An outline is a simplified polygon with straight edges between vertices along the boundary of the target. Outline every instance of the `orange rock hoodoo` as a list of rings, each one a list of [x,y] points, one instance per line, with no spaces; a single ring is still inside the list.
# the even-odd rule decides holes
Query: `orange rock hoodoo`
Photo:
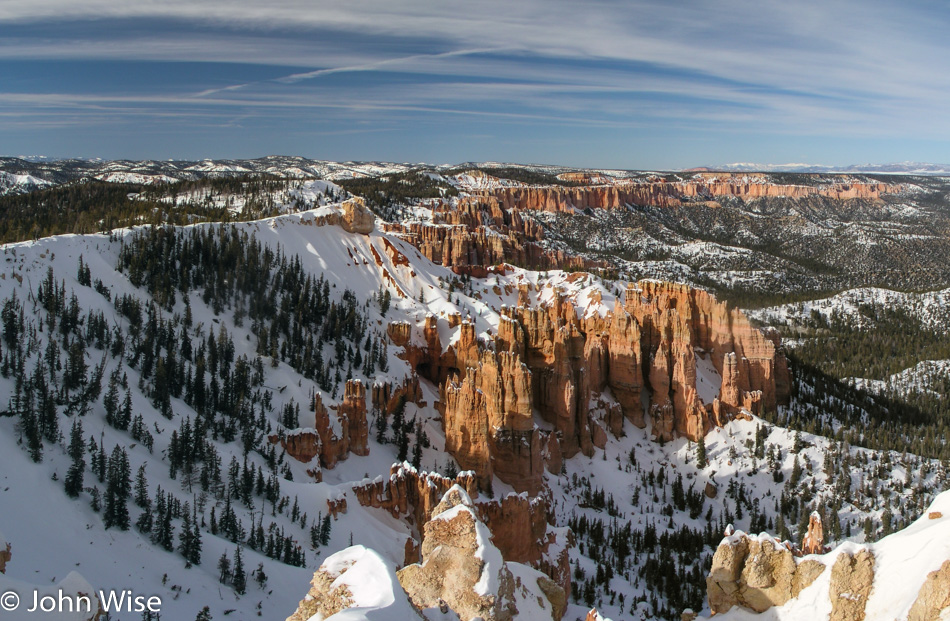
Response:
[[[338,406],[334,406],[337,410],[335,420],[331,420],[331,416],[319,395],[315,396],[312,405],[314,419],[313,428],[307,427],[292,431],[283,436],[273,436],[269,439],[275,443],[279,441],[290,456],[299,461],[309,463],[317,456],[321,467],[331,469],[341,460],[346,459],[348,453],[364,456],[369,454],[368,437],[368,426],[366,412],[366,388],[360,380],[348,380],[345,386],[343,402]],[[319,481],[322,477],[319,468],[309,473]]]
[[[588,317],[562,295],[544,307],[503,308],[495,343],[479,344],[473,323],[462,322],[458,340],[443,352],[436,316],[427,317],[423,330],[424,347],[407,345],[404,354],[419,374],[440,385],[440,407],[446,431],[446,448],[464,468],[473,470],[483,490],[494,474],[519,491],[537,492],[542,486],[541,470],[547,457],[549,466],[579,452],[589,455],[606,441],[606,430],[622,434],[622,417],[643,428],[649,413],[654,438],[666,441],[680,434],[695,441],[744,409],[756,414],[788,399],[789,371],[774,336],[756,330],[741,312],[715,300],[710,294],[687,286],[655,281],[642,281],[627,289],[626,302],[602,317],[596,312]],[[697,386],[698,365],[702,365],[708,382],[712,373],[720,375],[718,390],[701,396]],[[554,427],[555,434],[543,437],[532,421],[535,410]]]
[[[478,496],[475,475],[468,470],[451,479],[437,473],[421,472],[406,464],[394,464],[391,469],[388,481],[380,477],[365,480],[353,487],[353,493],[362,506],[386,509],[396,518],[403,518],[414,526],[420,539],[424,536],[424,526],[446,492],[456,483],[475,500],[476,513],[492,532],[492,542],[501,552],[505,560],[529,564],[544,572],[569,592],[570,588],[570,570],[568,552],[574,541],[568,528],[552,528],[553,517],[547,495],[529,497],[525,494],[511,494],[499,499],[488,499]]]
[[[338,407],[338,414],[342,423],[345,418],[349,440],[349,451],[357,455],[364,456],[369,455],[368,438],[368,428],[366,412],[366,390],[362,381],[350,379],[346,382],[343,401]]]

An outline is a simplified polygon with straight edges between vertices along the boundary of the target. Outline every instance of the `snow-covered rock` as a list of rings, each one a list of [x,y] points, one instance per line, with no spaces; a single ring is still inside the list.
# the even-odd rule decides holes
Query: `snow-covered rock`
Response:
[[[398,573],[399,579],[414,604],[422,609],[438,606],[442,601],[463,619],[480,617],[488,621],[503,621],[518,618],[558,621],[563,614],[566,601],[563,590],[541,572],[519,563],[506,563],[497,547],[492,543],[490,531],[477,517],[470,497],[462,488],[453,485],[433,512],[434,516],[425,526],[425,536],[422,547],[422,563],[407,566]]]
[[[723,540],[716,554],[709,580],[709,601],[717,621],[775,620],[798,621],[829,619],[835,621],[858,619],[881,621],[897,619],[920,621],[946,618],[950,608],[950,492],[942,492],[924,515],[908,527],[872,544],[864,545],[845,543],[826,554],[796,558],[767,534],[754,538],[739,532]],[[748,598],[744,603],[737,599],[729,610],[719,607],[724,600],[724,582],[718,579],[728,566],[738,568],[744,581],[745,594],[752,588],[754,568],[767,562],[765,556],[777,553],[783,562],[767,577],[774,582],[759,581],[760,595],[776,584],[798,585],[798,592],[785,601],[774,601],[773,607],[757,608],[762,614],[753,613]],[[737,553],[748,547],[749,553],[740,560]],[[809,581],[798,580],[803,572],[810,577]],[[730,566],[729,559],[737,562]]]
[[[306,621],[312,619],[340,621],[387,621],[392,619],[409,620],[423,617],[412,607],[396,578],[395,565],[373,550],[357,544],[340,551],[327,558],[314,575],[311,589],[288,621]]]

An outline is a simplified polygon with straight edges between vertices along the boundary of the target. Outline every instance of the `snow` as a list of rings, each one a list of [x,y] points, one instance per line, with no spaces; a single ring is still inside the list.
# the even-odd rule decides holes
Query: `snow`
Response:
[[[534,621],[546,621],[552,617],[552,606],[538,585],[539,580],[547,578],[545,574],[524,564],[518,563],[506,563],[515,582],[514,600],[518,613],[517,618]]]
[[[704,404],[710,404],[719,396],[722,384],[722,377],[712,361],[712,357],[708,354],[702,353],[696,353],[696,387],[697,393]]]
[[[387,621],[397,619],[411,619],[415,617],[415,613],[396,577],[396,564],[382,557],[378,552],[361,545],[354,545],[329,556],[321,567],[321,570],[336,578],[331,585],[331,590],[346,586],[352,597],[352,606],[328,617],[326,621]],[[323,621],[316,615],[311,621]]]

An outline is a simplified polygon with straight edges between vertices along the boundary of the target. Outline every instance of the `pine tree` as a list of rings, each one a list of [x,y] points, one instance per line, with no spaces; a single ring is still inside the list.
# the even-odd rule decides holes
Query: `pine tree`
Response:
[[[179,541],[178,550],[187,561],[187,566],[200,563],[200,542],[198,542],[197,528],[197,524],[194,523],[192,513],[187,502],[185,506],[181,528],[179,532]],[[198,549],[196,551],[196,544]]]
[[[70,443],[68,449],[68,453],[72,461],[67,473],[65,481],[65,488],[67,495],[73,498],[77,498],[83,489],[84,473],[86,464],[84,459],[85,451],[83,436],[82,422],[78,418],[73,421],[72,428],[70,434]]]
[[[151,503],[147,504],[142,512],[136,522],[136,528],[141,532],[145,534],[151,533],[153,529],[154,521],[152,512]]]
[[[707,465],[707,456],[705,442],[705,438],[703,437],[698,440],[697,444],[696,457],[696,462],[697,468],[701,469],[705,469]]]
[[[320,533],[320,541],[321,545],[325,546],[329,544],[330,540],[331,526],[330,516],[326,515],[323,519],[321,526]]]
[[[111,426],[116,428],[123,429],[119,425],[118,377],[117,376],[119,368],[118,366],[115,371],[110,376],[107,391],[103,399],[103,404],[106,414],[106,422]]]
[[[90,505],[93,511],[97,513],[101,510],[101,494],[97,486],[93,486],[91,493],[91,498]]]
[[[126,391],[121,410],[117,419],[117,428],[124,430],[128,429],[130,423],[132,419],[132,408],[131,395],[129,391]]]
[[[240,594],[244,594],[246,591],[246,578],[240,546],[238,546],[235,553],[234,568],[232,576],[232,584],[235,591]]]
[[[128,456],[124,449],[116,445],[109,459],[108,478],[106,493],[104,519],[105,528],[117,527],[122,530],[129,530],[130,520],[127,502],[131,489],[131,476]]]
[[[212,617],[209,606],[204,606],[197,616],[195,621],[212,621]]]
[[[151,503],[148,491],[148,485],[146,477],[146,465],[144,462],[139,468],[136,476],[134,501],[136,505],[142,508],[148,507]]]

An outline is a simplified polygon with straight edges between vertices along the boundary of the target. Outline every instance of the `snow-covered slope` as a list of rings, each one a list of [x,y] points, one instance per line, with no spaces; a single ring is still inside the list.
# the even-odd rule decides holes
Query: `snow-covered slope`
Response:
[[[610,312],[624,286],[591,275],[509,269],[482,279],[462,279],[450,269],[432,264],[407,242],[378,230],[359,236],[327,222],[340,215],[340,205],[324,204],[326,184],[307,184],[315,209],[239,224],[204,224],[177,230],[183,236],[197,231],[234,232],[232,252],[257,242],[303,274],[322,279],[332,302],[354,299],[352,311],[366,319],[358,336],[315,345],[324,361],[342,359],[325,388],[292,367],[292,356],[265,342],[239,295],[219,303],[195,281],[187,294],[167,298],[147,289],[148,278],[131,268],[117,269],[130,248],[158,248],[137,242],[149,229],[119,230],[107,235],[62,236],[0,247],[0,304],[15,297],[23,311],[21,331],[15,303],[3,314],[3,325],[19,335],[26,375],[51,362],[60,378],[81,356],[90,370],[101,364],[104,378],[125,376],[131,407],[155,441],[152,449],[109,423],[103,397],[94,398],[84,416],[65,414],[74,390],[68,390],[54,410],[60,433],[43,442],[42,462],[33,463],[28,439],[15,416],[0,416],[0,527],[14,550],[4,580],[53,586],[76,570],[97,589],[122,589],[161,597],[163,618],[190,620],[207,604],[215,619],[283,619],[293,611],[320,562],[352,544],[374,549],[383,562],[401,567],[413,526],[383,510],[362,507],[351,495],[346,513],[330,519],[326,543],[314,542],[311,531],[328,515],[328,503],[349,494],[354,483],[387,475],[399,452],[392,439],[369,434],[367,456],[351,454],[315,481],[307,472],[315,465],[297,462],[264,438],[293,430],[282,422],[285,407],[300,406],[300,428],[310,427],[312,394],[330,408],[340,404],[344,379],[399,383],[412,372],[408,363],[384,347],[385,369],[366,373],[354,357],[370,355],[363,342],[383,341],[388,323],[399,320],[414,325],[417,339],[428,314],[469,316],[480,336],[497,331],[502,305],[517,305],[520,285],[528,285],[531,304],[547,304],[561,294],[573,299],[582,313]],[[705,444],[708,466],[697,466],[697,446],[681,439],[660,446],[650,439],[651,428],[639,429],[624,420],[621,437],[609,436],[594,456],[566,459],[562,475],[545,474],[559,526],[575,526],[579,545],[570,552],[574,586],[566,618],[582,617],[593,603],[614,618],[670,618],[673,596],[699,597],[702,570],[726,521],[743,528],[776,526],[780,517],[791,530],[792,518],[834,498],[841,501],[841,539],[865,540],[864,522],[870,518],[874,538],[886,508],[908,517],[919,512],[932,490],[943,484],[943,464],[908,455],[882,454],[775,427],[755,419],[735,421],[709,434]],[[146,337],[148,322],[116,307],[125,298],[140,300],[166,323],[160,331],[189,335],[192,350],[210,351],[209,341],[233,344],[235,365],[242,357],[261,374],[260,383],[248,389],[269,395],[252,407],[262,424],[256,439],[215,435],[209,441],[227,474],[230,461],[280,483],[276,500],[256,492],[231,506],[247,531],[255,523],[298,544],[307,556],[302,568],[246,546],[241,547],[248,584],[244,595],[221,581],[218,561],[226,555],[233,568],[237,545],[221,532],[212,532],[212,507],[220,521],[229,496],[213,486],[202,490],[200,473],[172,475],[173,436],[199,417],[186,394],[171,399],[168,419],[150,389],[154,381],[132,357]],[[85,489],[74,499],[63,492],[70,465],[70,427],[81,419],[84,443],[127,451],[133,476],[144,465],[149,497],[158,498],[158,488],[191,507],[202,526],[201,563],[187,563],[180,553],[164,549],[133,525],[145,511],[130,502],[132,529],[105,528],[103,513],[91,507],[107,485],[95,476],[86,450]],[[419,468],[444,473],[454,461],[447,455],[436,387],[423,380],[421,404],[406,404],[406,420],[415,418],[429,443],[419,449]],[[0,401],[12,414],[17,408],[16,343],[2,341]],[[79,338],[61,325],[73,295],[81,312],[84,347],[69,362],[68,350]],[[53,327],[41,293],[51,269],[53,288],[66,300]],[[120,353],[97,343],[95,314],[101,312],[106,331],[121,337],[127,349]],[[701,398],[710,402],[718,378],[711,364],[699,367]],[[159,284],[182,273],[164,264],[148,276]],[[462,328],[440,324],[442,346],[458,341]],[[498,497],[513,490],[496,478],[491,486]],[[185,518],[173,518],[176,548]],[[377,297],[386,288],[393,296],[386,310]],[[81,283],[80,257],[90,273],[90,283]],[[277,292],[267,313],[282,311]],[[682,586],[667,580],[668,573],[685,576]],[[160,358],[168,360],[169,350],[158,345]]]

